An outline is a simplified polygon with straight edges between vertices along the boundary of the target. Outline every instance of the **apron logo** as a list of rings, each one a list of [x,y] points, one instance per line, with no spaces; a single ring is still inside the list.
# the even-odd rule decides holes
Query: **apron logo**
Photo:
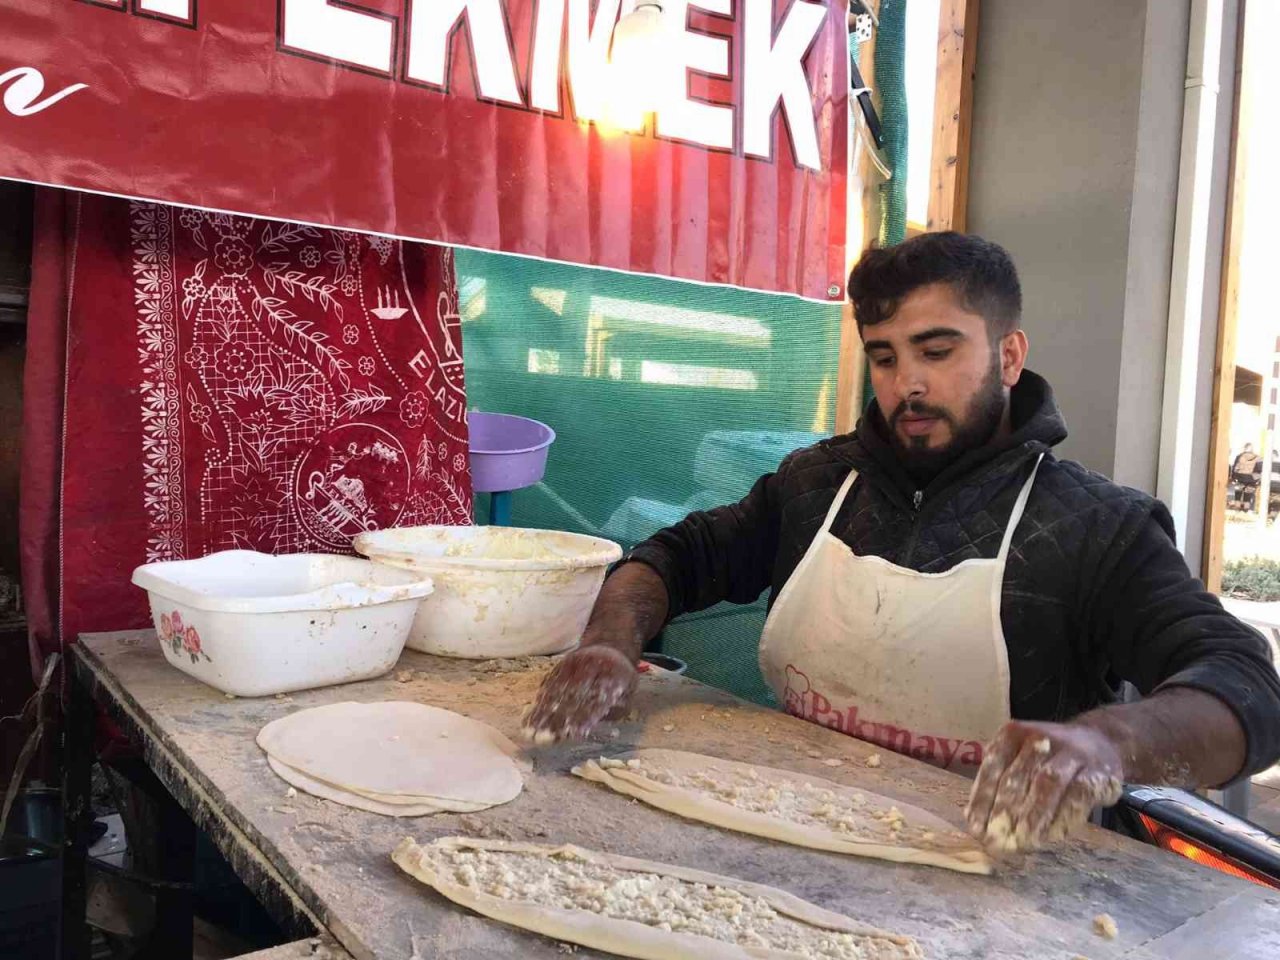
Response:
[[[807,675],[797,669],[792,665],[787,665],[785,672],[786,676],[786,684],[783,697],[783,706],[785,711],[792,715],[807,719],[811,711],[811,706],[806,699],[812,695],[811,684]]]
[[[946,769],[955,767],[976,769],[983,761],[984,745],[977,741],[919,734],[894,724],[874,722],[860,718],[857,705],[842,709],[833,708],[830,699],[813,689],[809,676],[789,663],[785,669],[786,684],[783,697],[783,708],[789,714],[895,752]]]
[[[3,104],[8,112],[17,117],[31,116],[45,110],[74,93],[87,88],[86,84],[75,84],[43,99],[39,99],[44,91],[45,80],[40,71],[32,67],[18,67],[0,75],[0,89],[8,85],[8,89],[4,91]]]

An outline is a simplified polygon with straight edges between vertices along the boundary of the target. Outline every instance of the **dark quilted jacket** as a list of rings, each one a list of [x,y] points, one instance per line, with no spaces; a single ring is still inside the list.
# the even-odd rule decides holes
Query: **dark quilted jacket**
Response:
[[[1046,453],[1012,546],[1003,587],[1002,622],[1009,653],[1012,714],[1019,719],[1061,720],[1115,699],[1120,680],[1129,680],[1144,694],[1167,685],[1191,686],[1217,695],[1237,713],[1249,737],[1247,772],[1255,772],[1280,759],[1280,684],[1265,640],[1252,629],[1229,615],[1190,573],[1174,543],[1172,518],[1160,502],[1047,452],[1066,437],[1066,427],[1046,381],[1027,371],[1012,395],[1012,434],[964,456],[918,494],[888,445],[882,418],[873,403],[854,434],[833,438],[789,455],[774,474],[763,476],[741,502],[692,515],[635,548],[629,557],[655,567],[668,587],[671,617],[726,600],[749,604],[770,587],[775,598],[809,546],[849,469],[860,473],[832,528],[858,555],[873,555],[922,572],[944,572],[964,559],[996,557],[1015,500],[1038,455]]]

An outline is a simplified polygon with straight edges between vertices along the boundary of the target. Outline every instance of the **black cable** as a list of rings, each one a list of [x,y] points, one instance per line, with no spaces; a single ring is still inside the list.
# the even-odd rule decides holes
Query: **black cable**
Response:
[[[877,149],[883,149],[884,141],[882,124],[873,104],[869,91],[865,89],[865,84],[857,64],[851,53],[850,58],[850,67],[851,89],[861,91],[857,97],[870,134]]]

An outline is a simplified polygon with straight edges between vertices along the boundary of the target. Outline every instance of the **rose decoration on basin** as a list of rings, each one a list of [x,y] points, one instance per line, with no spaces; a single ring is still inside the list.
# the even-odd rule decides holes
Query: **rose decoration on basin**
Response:
[[[175,655],[185,652],[191,659],[191,663],[197,663],[201,657],[211,662],[211,658],[203,652],[199,633],[195,627],[184,624],[181,613],[176,610],[169,614],[161,613],[159,634],[161,641],[170,647]]]
[[[183,644],[184,648],[191,658],[192,663],[196,663],[203,655],[204,659],[211,662],[211,658],[202,652],[199,634],[195,627],[188,626],[185,632]]]
[[[194,560],[154,562],[135,569],[132,582],[147,592],[160,646],[169,665],[218,690],[237,697],[255,697],[369,679],[387,673],[399,659],[422,599],[434,591],[431,577],[362,559],[322,553],[277,555],[243,549],[219,551]],[[242,477],[250,517],[260,512],[259,504],[276,493],[272,478]]]

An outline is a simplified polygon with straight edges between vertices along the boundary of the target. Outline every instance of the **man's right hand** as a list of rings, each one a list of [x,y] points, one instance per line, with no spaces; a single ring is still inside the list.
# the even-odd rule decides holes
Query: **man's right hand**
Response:
[[[609,715],[626,707],[636,683],[637,669],[620,650],[601,644],[583,647],[567,655],[544,680],[532,709],[525,722],[525,734],[536,743],[584,737]]]
[[[579,649],[567,655],[545,679],[525,723],[524,733],[535,742],[544,743],[585,736],[612,712],[625,708],[637,681],[636,664],[646,643],[657,635],[665,621],[668,604],[665,583],[652,568],[640,562],[623,565],[606,579],[594,606]]]

